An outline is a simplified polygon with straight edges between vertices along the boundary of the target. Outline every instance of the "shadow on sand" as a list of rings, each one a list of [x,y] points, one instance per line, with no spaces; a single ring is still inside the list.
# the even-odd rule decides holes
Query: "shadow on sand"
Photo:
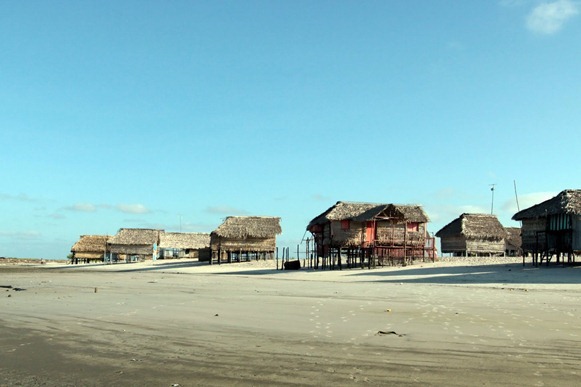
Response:
[[[105,264],[101,263],[72,265],[45,268],[51,270],[64,272],[71,271],[82,271],[115,273],[142,272],[165,272],[170,269],[174,273],[187,273],[181,272],[176,272],[175,269],[190,269],[198,267],[209,267],[209,262],[189,261],[172,261],[166,262],[160,260],[150,263],[146,266],[134,263],[125,263]],[[244,263],[236,264],[223,263],[222,265],[214,264],[217,270],[225,270],[223,271],[216,271],[195,273],[195,271],[188,271],[187,274],[201,274],[224,275],[261,275],[281,273],[286,272],[281,270],[277,270],[273,262],[273,267],[267,267],[252,269],[246,269],[243,267]],[[228,269],[229,265],[231,270]]]
[[[83,271],[87,268],[91,271],[122,272],[134,272],[161,271],[171,269],[188,268],[202,266],[207,266],[208,262],[188,261],[171,261],[167,262],[157,261],[147,266],[140,265],[136,263],[127,263],[123,262],[111,264],[98,263],[92,264],[83,264],[62,266],[46,268],[50,270],[61,271]]]
[[[370,269],[343,269],[342,273],[346,276],[367,282],[436,284],[456,285],[475,284],[581,284],[581,265],[554,265],[534,267],[529,264],[523,267],[521,263],[455,266],[434,266],[430,263],[424,263],[400,268],[396,267]],[[317,273],[332,273],[338,270],[318,270],[303,268],[297,271],[293,270],[277,270],[273,263],[273,267],[244,268],[244,264],[230,264],[214,265],[216,270],[196,272],[195,267],[209,267],[208,262],[188,261],[157,261],[146,266],[130,263],[119,263],[111,265],[97,264],[89,264],[61,266],[47,269],[63,272],[76,271],[84,271],[113,273],[144,272],[163,272],[167,273],[242,276],[284,275],[286,277],[298,272]],[[180,269],[195,269],[180,272]],[[340,281],[339,278],[332,279]]]
[[[501,284],[581,284],[581,266],[563,266],[559,265],[538,267],[533,267],[529,265],[523,267],[519,262],[512,264],[497,264],[469,266],[423,267],[413,268],[407,267],[401,270],[371,270],[352,274],[356,276],[369,277],[369,282],[413,283],[432,284]]]

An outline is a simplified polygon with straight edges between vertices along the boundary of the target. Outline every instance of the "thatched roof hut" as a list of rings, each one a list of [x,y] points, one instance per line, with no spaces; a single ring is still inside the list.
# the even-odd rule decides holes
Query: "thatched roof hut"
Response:
[[[452,253],[456,255],[493,255],[504,254],[505,248],[506,231],[495,215],[487,214],[472,214],[464,213],[441,229],[435,235],[441,239],[441,249],[443,253]]]
[[[71,252],[78,254],[87,253],[92,253],[97,252],[102,254],[106,251],[107,243],[109,236],[105,235],[81,235],[79,240],[71,247]]]
[[[206,260],[209,258],[210,240],[210,233],[194,233],[168,232],[162,231],[160,234],[160,240],[159,244],[160,252],[160,256],[164,258],[197,258],[201,260]]]
[[[109,238],[108,242],[110,251],[115,254],[123,255],[127,258],[132,256],[141,259],[152,259],[154,253],[154,249],[159,243],[159,235],[162,230],[154,229],[132,228],[120,228],[116,235]]]
[[[81,235],[78,241],[72,246],[71,251],[73,255],[72,260],[73,263],[77,263],[80,261],[86,262],[99,261],[103,262],[107,249],[107,243],[109,236],[105,235]]]
[[[525,253],[541,254],[541,260],[546,257],[548,263],[553,254],[557,254],[557,261],[560,254],[567,254],[570,260],[574,254],[581,252],[581,189],[567,189],[552,198],[516,213],[511,219],[522,222],[522,248]]]
[[[569,189],[561,192],[556,196],[552,198],[516,213],[512,218],[514,220],[521,221],[527,219],[531,219],[544,217],[561,214],[577,215],[581,215],[581,189]]]
[[[317,255],[321,257],[340,256],[342,250],[348,250],[347,254],[364,254],[370,258],[379,257],[380,261],[384,259],[412,259],[423,258],[428,254],[434,254],[426,251],[428,217],[420,205],[409,205],[378,203],[367,203],[339,201],[319,215],[312,219],[307,226],[307,230],[312,233]]]
[[[221,257],[221,259],[227,256],[230,261],[231,253],[244,254],[257,254],[264,256],[262,253],[267,253],[268,257],[272,257],[276,248],[276,236],[282,232],[279,217],[253,216],[228,216],[218,228],[211,233],[211,244],[212,254],[214,258]]]

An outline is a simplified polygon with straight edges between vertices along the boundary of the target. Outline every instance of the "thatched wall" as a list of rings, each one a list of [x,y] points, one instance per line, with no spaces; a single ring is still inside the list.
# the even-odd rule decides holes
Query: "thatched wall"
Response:
[[[210,255],[210,247],[200,249],[177,249],[163,248],[159,250],[159,259],[197,259],[201,261],[205,261],[209,259]]]
[[[441,243],[441,251],[444,253],[461,253],[466,251],[467,247],[466,238],[459,234],[457,235],[450,235],[445,238],[441,238],[440,245]]]
[[[164,248],[160,249],[159,254],[160,259],[197,259],[201,261],[205,261],[209,259],[210,255],[210,247],[200,249],[179,249],[177,250],[168,248]]]
[[[546,218],[532,218],[523,220],[522,221],[521,233],[522,241],[522,247],[524,252],[528,252],[543,251],[546,249],[546,239],[545,235],[546,227]]]
[[[402,245],[411,246],[424,247],[426,242],[426,223],[418,223],[418,231],[409,231],[407,228],[407,223],[401,222],[377,222],[376,231],[376,244],[386,246],[404,246]]]
[[[160,240],[159,244],[160,252],[160,258],[189,258],[203,260],[209,259],[210,255],[210,233],[188,233],[168,232],[162,231],[160,234]]]
[[[505,242],[505,250],[509,255],[518,256],[522,255],[522,248],[521,227],[508,227],[505,228],[507,235]]]
[[[581,251],[581,216],[577,215],[572,215],[571,222],[571,229],[560,231],[555,231],[547,230],[547,218],[541,217],[542,218],[526,219],[522,220],[522,226],[521,230],[522,240],[522,249],[524,253],[543,252],[551,250],[558,250],[563,252],[570,251]]]
[[[503,255],[505,251],[505,239],[497,240],[474,240],[470,239],[466,241],[466,250],[468,255]]]
[[[153,253],[153,245],[129,245],[111,244],[109,250],[114,254],[121,254],[130,256],[133,255],[137,255],[141,256],[145,259],[152,259]]]
[[[341,246],[345,247],[352,246],[350,247],[360,246],[364,238],[364,224],[360,222],[350,221],[349,229],[343,229],[340,221],[330,221],[324,229],[324,236],[323,243],[333,246]]]
[[[366,223],[351,221],[348,229],[343,229],[341,221],[332,221],[323,227],[322,232],[316,234],[318,243],[335,247],[359,247],[371,244],[389,246],[417,246],[424,247],[426,239],[426,225],[422,223],[418,225],[418,231],[407,231],[407,223],[402,223],[383,221],[378,221],[374,223],[375,227],[375,240],[368,240],[366,231],[368,227]]]
[[[581,251],[581,215],[572,216],[573,230],[572,250],[579,252]]]
[[[240,251],[247,252],[245,251],[256,252],[274,252],[276,249],[276,239],[274,238],[253,238],[237,239],[223,238],[219,239],[217,238],[213,239],[211,246],[211,250],[218,250],[238,252]]]
[[[468,239],[462,236],[453,236],[441,239],[441,249],[442,253],[451,253],[455,255],[500,255],[504,254],[506,245],[504,240],[492,240]]]
[[[103,261],[104,259],[104,253],[98,253],[84,252],[80,252],[78,253],[74,253],[72,258],[77,259],[91,261]]]

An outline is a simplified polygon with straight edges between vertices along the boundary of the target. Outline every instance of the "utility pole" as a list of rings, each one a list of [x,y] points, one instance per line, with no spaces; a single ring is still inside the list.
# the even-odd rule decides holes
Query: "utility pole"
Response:
[[[493,214],[494,204],[494,192],[496,184],[490,184],[491,193],[492,197],[491,204],[491,215]]]
[[[514,189],[516,201],[517,209],[517,211],[520,211],[520,207],[519,205],[517,191],[516,180],[513,181],[514,185]]]

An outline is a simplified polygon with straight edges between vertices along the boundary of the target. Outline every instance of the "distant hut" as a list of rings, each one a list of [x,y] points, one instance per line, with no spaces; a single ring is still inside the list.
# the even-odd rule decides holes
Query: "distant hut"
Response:
[[[405,205],[349,202],[340,201],[310,221],[306,230],[311,232],[315,245],[314,249],[317,257],[323,259],[322,263],[324,267],[328,259],[332,267],[337,263],[341,268],[342,256],[347,256],[347,267],[353,266],[358,258],[362,266],[367,258],[368,265],[383,264],[392,264],[396,261],[405,262],[434,256],[435,246],[426,249],[428,239],[427,230],[428,218],[420,205]]]
[[[79,240],[72,246],[71,251],[72,255],[71,259],[71,263],[75,264],[82,263],[86,263],[103,262],[107,253],[107,241],[109,237],[106,235],[81,235]]]
[[[570,189],[560,192],[557,196],[516,213],[511,219],[522,222],[522,247],[525,254],[532,254],[534,263],[545,260],[548,264],[554,255],[558,261],[566,256],[569,262],[575,262],[575,255],[581,254],[581,189],[574,190]]]
[[[505,255],[506,231],[495,215],[487,214],[472,214],[464,213],[437,232],[435,236],[441,238],[441,247],[442,253],[451,253],[455,256],[500,256]]]
[[[506,232],[505,251],[506,256],[522,256],[522,248],[521,227],[505,227]]]
[[[276,236],[282,232],[279,217],[249,216],[231,216],[226,218],[222,224],[215,230],[211,234],[211,256],[210,263],[216,261],[219,263],[225,261],[229,262],[256,259],[273,259],[276,248]]]
[[[197,259],[201,261],[208,261],[210,257],[210,233],[192,233],[170,232],[161,231],[160,234],[159,250],[160,258],[166,259],[179,258],[188,258]]]
[[[153,229],[131,228],[120,228],[116,235],[108,239],[109,250],[113,261],[125,260],[127,262],[134,262],[146,260],[150,260],[157,257],[157,248],[159,244],[159,235],[162,230]]]

